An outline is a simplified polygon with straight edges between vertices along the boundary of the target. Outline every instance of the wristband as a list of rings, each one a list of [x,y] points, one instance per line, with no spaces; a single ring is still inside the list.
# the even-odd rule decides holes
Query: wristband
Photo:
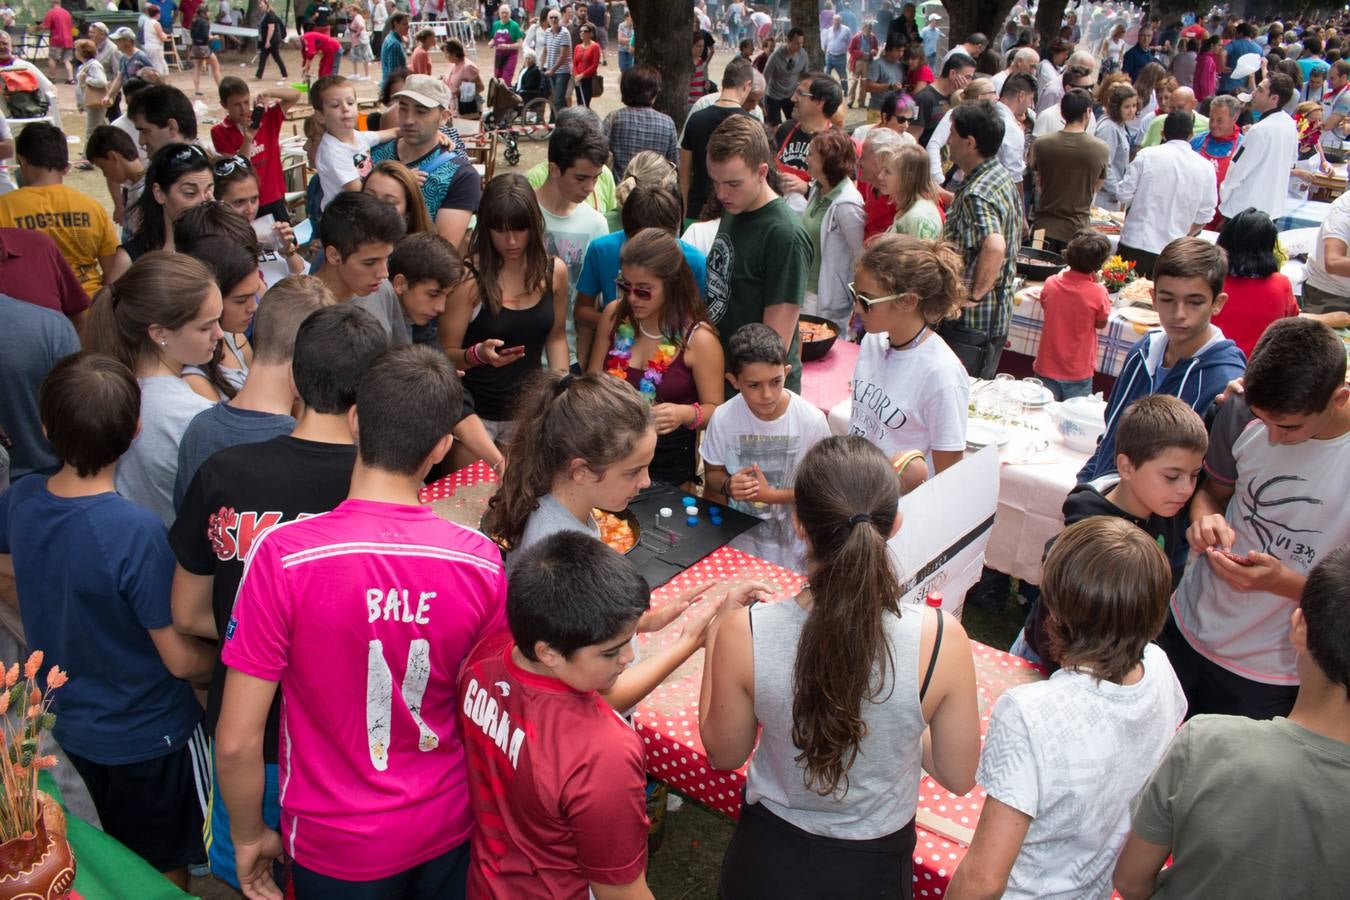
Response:
[[[913,450],[897,456],[893,459],[892,463],[897,479],[902,478],[904,473],[908,466],[917,460],[924,459],[924,453],[917,450]]]
[[[478,344],[473,344],[465,352],[466,360],[470,367],[482,366],[483,362],[477,353],[477,348]]]
[[[703,410],[700,403],[696,401],[692,405],[695,412],[695,420],[688,426],[689,430],[694,431],[698,430],[702,423],[704,418]]]

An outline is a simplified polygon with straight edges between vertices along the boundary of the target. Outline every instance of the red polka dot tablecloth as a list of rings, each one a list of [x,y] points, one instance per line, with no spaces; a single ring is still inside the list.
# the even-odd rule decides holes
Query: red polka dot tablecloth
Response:
[[[701,650],[681,666],[635,709],[632,720],[645,745],[648,772],[681,793],[735,820],[740,814],[747,768],[728,772],[711,767],[699,735],[697,707],[704,659]],[[914,897],[941,897],[977,824],[985,796],[981,787],[964,796],[952,794],[925,774],[919,789]],[[657,607],[701,583],[759,580],[774,588],[773,601],[795,596],[805,582],[803,576],[729,547],[722,547],[653,591],[652,606]],[[972,641],[977,681],[982,739],[995,701],[1010,687],[1045,677],[1025,660]],[[457,489],[496,481],[496,472],[480,461],[423,488],[422,503],[454,499]],[[645,655],[678,639],[679,621],[658,633],[638,635],[639,650]]]

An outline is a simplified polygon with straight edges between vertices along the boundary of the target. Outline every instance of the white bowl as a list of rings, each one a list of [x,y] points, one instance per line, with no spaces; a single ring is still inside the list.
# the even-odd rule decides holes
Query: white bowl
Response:
[[[1095,451],[1099,438],[1104,434],[1106,403],[1097,397],[1078,397],[1062,402],[1050,410],[1060,438],[1065,445],[1078,452],[1091,453]]]

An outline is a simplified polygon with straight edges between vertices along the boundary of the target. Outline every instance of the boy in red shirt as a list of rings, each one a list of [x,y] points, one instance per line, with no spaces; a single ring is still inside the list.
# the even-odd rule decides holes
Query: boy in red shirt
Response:
[[[561,531],[522,552],[511,573],[506,611],[510,630],[485,640],[474,649],[460,676],[460,727],[469,764],[469,790],[475,820],[468,881],[470,897],[519,899],[587,896],[589,888],[596,897],[652,898],[645,881],[648,826],[644,800],[645,764],[642,740],[597,692],[610,686],[634,657],[630,639],[649,604],[649,587],[630,562],[587,534]]]
[[[271,213],[276,221],[289,223],[289,215],[285,202],[285,182],[280,149],[280,134],[287,113],[300,99],[299,91],[288,87],[266,88],[253,97],[246,81],[234,76],[225,76],[219,84],[219,98],[226,115],[224,120],[212,127],[210,135],[217,153],[227,157],[237,155],[249,161],[258,177],[259,189],[259,216]]]
[[[1044,284],[1041,295],[1044,318],[1042,339],[1032,368],[1058,401],[1090,394],[1097,353],[1097,329],[1106,325],[1111,309],[1110,299],[1104,287],[1095,276],[1111,253],[1107,237],[1086,228],[1078,232],[1066,247],[1064,255],[1070,269],[1051,277]]]

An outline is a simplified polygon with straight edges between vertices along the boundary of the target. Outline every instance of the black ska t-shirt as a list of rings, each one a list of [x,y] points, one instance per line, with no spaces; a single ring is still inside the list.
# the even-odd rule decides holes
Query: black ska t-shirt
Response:
[[[347,497],[356,456],[356,446],[312,442],[287,435],[258,443],[240,445],[220,451],[203,463],[190,484],[168,538],[178,563],[191,574],[213,577],[213,619],[223,643],[246,557],[259,538],[275,525],[332,510]],[[219,717],[226,667],[218,659],[208,693],[206,729],[212,735]],[[276,762],[280,695],[269,712],[264,744],[266,762]]]
[[[919,142],[921,146],[926,146],[936,127],[950,106],[950,98],[940,92],[930,84],[916,94],[914,98],[918,109],[918,117],[919,123],[923,130]]]
[[[685,212],[686,218],[697,219],[713,190],[707,168],[706,157],[707,146],[712,134],[721,123],[732,116],[747,114],[740,106],[724,107],[715,105],[699,111],[686,121],[681,148],[691,152],[691,165],[688,208]]]

